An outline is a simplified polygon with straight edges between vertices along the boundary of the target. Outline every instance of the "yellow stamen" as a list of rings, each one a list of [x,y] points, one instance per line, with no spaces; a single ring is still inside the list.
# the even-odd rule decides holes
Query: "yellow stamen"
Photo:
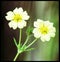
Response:
[[[47,26],[43,25],[41,27],[40,25],[39,32],[40,32],[45,35],[45,34],[49,33],[47,32],[49,31]]]
[[[22,16],[20,14],[16,14],[13,16],[13,20],[16,22],[21,22],[22,20]]]

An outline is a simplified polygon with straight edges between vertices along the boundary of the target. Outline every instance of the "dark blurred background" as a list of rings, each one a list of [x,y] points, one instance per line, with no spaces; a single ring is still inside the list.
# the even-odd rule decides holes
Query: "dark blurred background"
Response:
[[[17,52],[16,46],[15,45],[13,41],[13,37],[15,37],[18,43],[19,35],[19,29],[14,30],[9,28],[8,23],[9,23],[5,18],[7,12],[11,10],[11,11],[17,7],[19,7],[17,8],[21,7],[25,10],[27,11],[30,16],[30,19],[26,22],[28,22],[28,27],[29,25],[33,26],[33,22],[37,20],[37,19],[48,20],[54,23],[54,25],[56,28],[56,34],[55,38],[50,38],[52,39],[48,42],[43,42],[40,40],[37,41],[32,47],[36,48],[36,49],[29,52],[23,52],[22,55],[21,53],[17,59],[17,61],[58,61],[59,59],[59,2],[57,1],[2,1],[1,4],[2,20],[2,22],[4,25],[3,24],[4,28],[2,32],[2,36],[1,41],[2,39],[1,46],[1,60],[4,61],[12,61],[14,58]],[[27,27],[25,27],[22,32],[22,44],[26,38],[26,31]],[[33,39],[33,38],[34,37],[30,38]]]

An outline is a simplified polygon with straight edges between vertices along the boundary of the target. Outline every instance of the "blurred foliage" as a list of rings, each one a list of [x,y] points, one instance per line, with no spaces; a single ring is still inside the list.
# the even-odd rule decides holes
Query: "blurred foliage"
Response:
[[[28,26],[26,32],[27,36],[31,35],[33,30],[33,27],[32,26]]]

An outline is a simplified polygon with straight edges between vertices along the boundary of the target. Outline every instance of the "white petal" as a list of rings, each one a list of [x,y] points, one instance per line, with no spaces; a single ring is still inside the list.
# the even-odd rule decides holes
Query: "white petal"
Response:
[[[39,27],[39,23],[35,21],[34,23],[34,27]]]
[[[45,35],[45,40],[48,41],[50,40],[50,36],[48,34],[46,37]]]
[[[21,7],[19,8],[16,7],[13,11],[15,14],[22,14],[23,13],[23,9]]]
[[[12,21],[8,23],[8,24],[11,29],[12,26]]]
[[[23,15],[23,20],[27,20],[31,17],[30,16],[26,15]]]
[[[17,28],[17,23],[13,21],[12,21],[10,22],[9,23],[9,27],[15,29]]]
[[[33,33],[36,33],[38,31],[37,28],[34,28],[33,31]]]
[[[41,41],[44,42],[46,41],[44,37],[41,37]]]
[[[51,32],[56,32],[56,31],[55,27],[51,27]]]
[[[55,27],[51,27],[49,30],[49,34],[51,37],[55,37],[55,33],[56,31]]]
[[[14,17],[6,16],[4,17],[8,20],[12,20],[13,18]]]
[[[12,11],[10,11],[6,13],[8,14],[6,15],[10,15],[10,16],[14,15]]]
[[[45,26],[49,26],[47,27],[52,28],[53,27],[53,23],[48,21],[44,21]]]
[[[22,14],[23,20],[28,20],[30,17],[25,10]]]
[[[36,38],[40,38],[40,35],[37,33],[35,33],[34,36]]]
[[[16,7],[13,11],[14,13],[18,13],[18,8]]]
[[[21,6],[20,9],[19,7],[17,11],[19,11],[17,13],[22,15],[23,14],[23,10]]]
[[[27,22],[26,21],[22,21],[22,23],[25,27],[27,24]]]
[[[48,34],[46,35],[41,36],[41,38],[42,42],[49,41],[50,40],[50,36]]]
[[[44,24],[43,20],[37,19],[38,20],[34,22],[34,27],[37,27],[38,28]]]
[[[12,11],[8,11],[10,12],[7,12],[7,16],[4,17],[8,20],[12,20],[14,15]]]
[[[55,37],[55,33],[51,33],[51,37]]]
[[[18,28],[24,28],[26,25],[27,24],[26,21],[21,21],[23,22],[18,22]]]
[[[18,10],[18,11],[23,12],[23,10],[21,6]]]
[[[38,30],[39,29],[35,28],[33,29],[34,37],[38,38],[42,35],[38,32]]]
[[[55,37],[55,33],[49,33],[50,37]]]

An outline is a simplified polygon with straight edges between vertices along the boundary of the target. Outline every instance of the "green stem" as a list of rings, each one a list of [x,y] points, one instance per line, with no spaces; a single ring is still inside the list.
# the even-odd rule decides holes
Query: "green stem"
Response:
[[[27,38],[22,47],[23,48],[26,44],[29,38],[29,36],[27,36]]]
[[[26,47],[26,49],[32,45],[37,39],[37,37],[35,40]]]
[[[21,36],[22,30],[20,29],[19,41],[19,45],[21,42]]]
[[[13,61],[16,61],[17,58],[20,53],[17,53]]]

